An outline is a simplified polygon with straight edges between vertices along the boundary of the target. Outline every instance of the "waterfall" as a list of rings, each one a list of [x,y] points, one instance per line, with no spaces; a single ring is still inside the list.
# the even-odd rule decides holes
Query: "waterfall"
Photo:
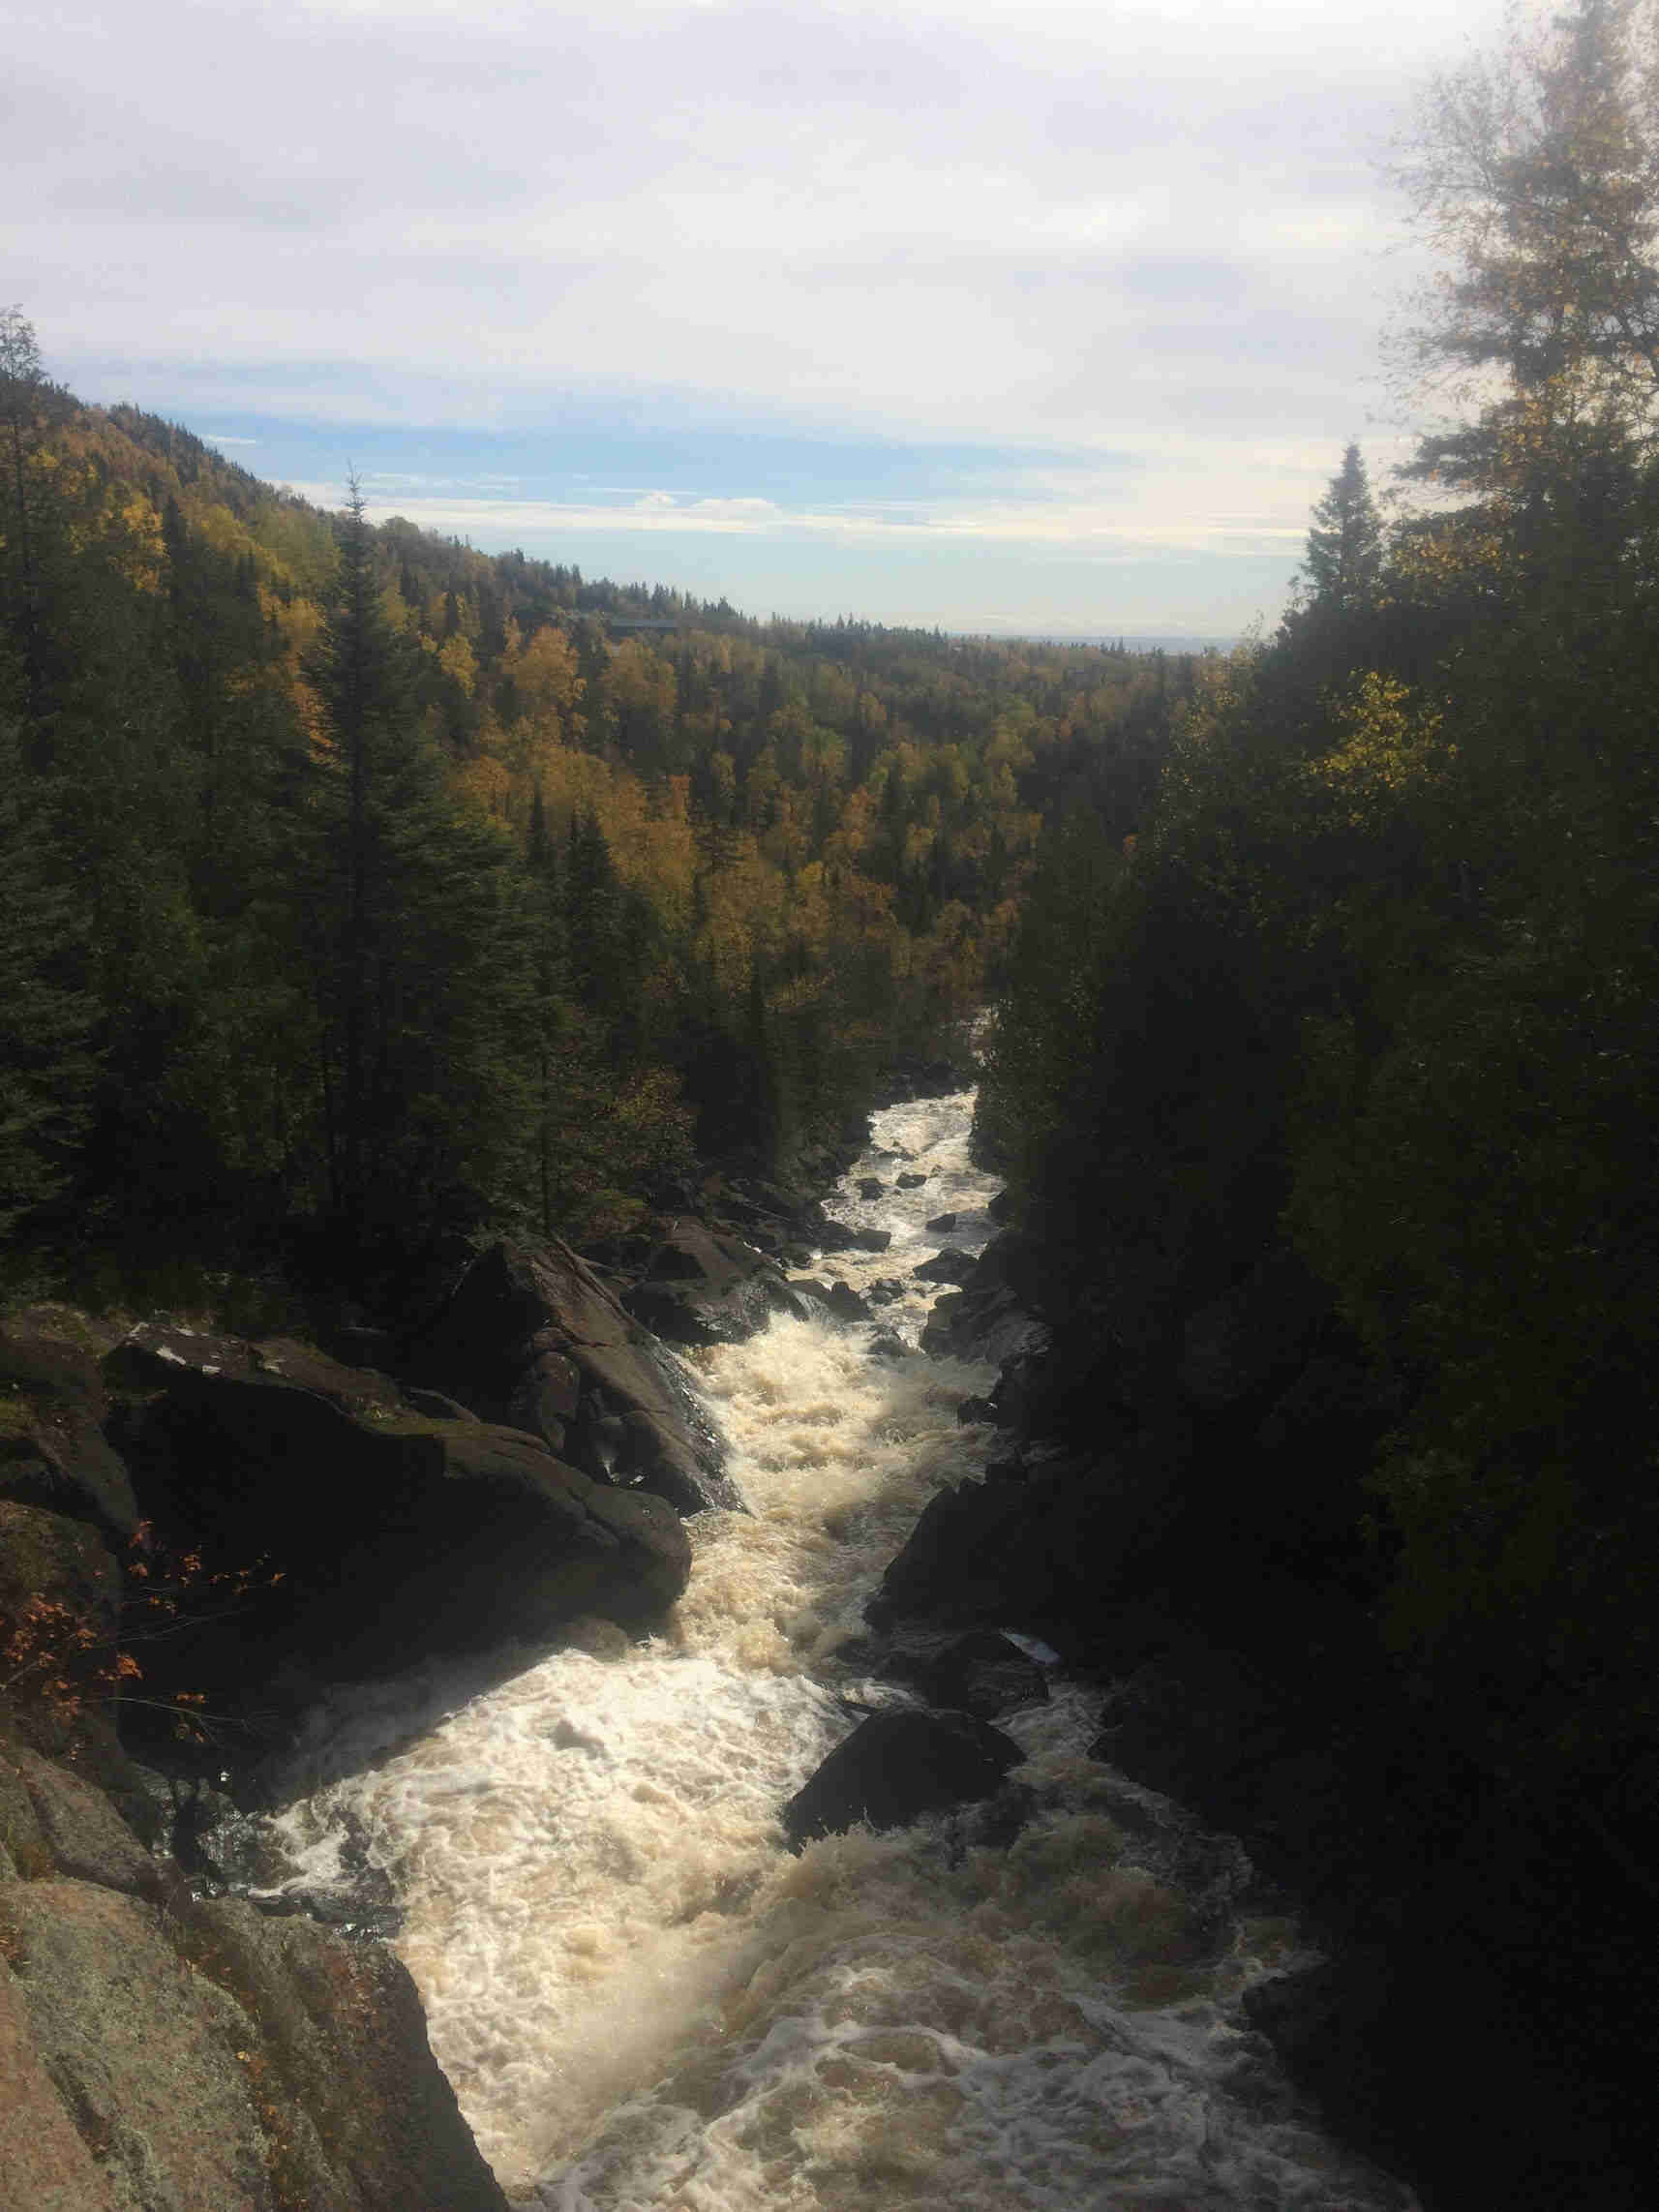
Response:
[[[1282,2206],[1409,2212],[1410,2193],[1339,2149],[1310,2120],[1238,2007],[1250,1980],[1298,1955],[1293,1924],[1248,1908],[1244,1855],[1088,1756],[1099,1698],[1057,1677],[1052,1697],[998,1722],[1022,1743],[1033,1814],[1010,1845],[977,1844],[961,1821],[831,1837],[790,1857],[777,1825],[780,1805],[864,1712],[904,1694],[860,1672],[860,1605],[931,1495],[980,1470],[995,1433],[956,1422],[956,1404],[991,1383],[990,1370],[870,1344],[879,1327],[914,1348],[932,1292],[911,1271],[946,1243],[976,1250],[988,1236],[991,1185],[966,1159],[971,1094],[888,1108],[830,1209],[852,1226],[889,1230],[889,1249],[827,1257],[814,1271],[884,1300],[871,1325],[780,1318],[750,1342],[696,1355],[696,1376],[753,1512],[699,1515],[691,1587],[662,1635],[639,1644],[603,1621],[582,1621],[513,1675],[451,1664],[338,1693],[311,1717],[271,1831],[287,1887],[341,1881],[356,1866],[390,1884],[403,1915],[398,1946],[422,1991],[433,2043],[488,2159],[525,2212],[982,2212]]]

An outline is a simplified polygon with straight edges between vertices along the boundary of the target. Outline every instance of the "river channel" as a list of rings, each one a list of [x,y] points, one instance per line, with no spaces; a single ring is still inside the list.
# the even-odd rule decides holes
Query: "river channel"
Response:
[[[1295,1926],[1256,1902],[1243,1852],[1089,1757],[1100,1694],[1051,1670],[1051,1696],[999,1721],[1028,1753],[1015,1774],[1038,1808],[1011,1844],[977,1844],[961,1820],[785,1848],[778,1809],[866,1710],[904,1695],[849,1663],[863,1602],[932,1494],[980,1472],[996,1433],[956,1419],[958,1402],[991,1383],[989,1368],[869,1348],[879,1327],[916,1346],[933,1289],[911,1272],[944,1244],[978,1250],[995,1186],[968,1163],[971,1094],[889,1107],[830,1207],[845,1222],[890,1231],[889,1250],[825,1258],[819,1277],[900,1288],[871,1325],[780,1318],[751,1341],[696,1356],[695,1374],[752,1510],[696,1517],[692,1583],[666,1632],[643,1644],[595,1620],[502,1681],[451,1664],[338,1694],[308,1724],[274,1830],[295,1887],[337,1883],[363,1868],[397,1899],[400,1951],[421,1990],[434,2045],[484,2151],[520,2212],[1199,2212],[1242,2207],[1411,2212],[1413,2197],[1320,2133],[1240,2012],[1250,1982],[1299,1957]]]

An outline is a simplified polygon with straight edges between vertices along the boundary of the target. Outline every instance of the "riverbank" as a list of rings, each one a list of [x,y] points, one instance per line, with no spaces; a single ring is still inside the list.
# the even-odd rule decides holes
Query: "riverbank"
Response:
[[[1524,1771],[1500,1772],[1473,1750],[1456,1709],[1425,1702],[1377,1631],[1378,1561],[1361,1520],[1364,1470],[1392,1410],[1309,1282],[1285,1255],[1265,1263],[1230,1297],[1166,1326],[1161,1343],[1127,1351],[1051,1292],[1076,1266],[1058,1267],[1043,1233],[1008,1229],[935,1323],[936,1340],[963,1354],[1026,1307],[1046,1340],[1006,1366],[990,1404],[1003,1425],[988,1483],[936,1500],[887,1575],[871,1614],[887,1630],[1026,1624],[1104,1688],[1100,1755],[1242,1839],[1255,1864],[1298,1901],[1327,1954],[1316,1967],[1256,1992],[1252,2014],[1342,2134],[1415,2179],[1432,2206],[1636,2207],[1647,2202],[1659,2160],[1646,2079],[1659,2026],[1641,1958],[1656,1926],[1651,1879],[1588,1808],[1542,1797]]]

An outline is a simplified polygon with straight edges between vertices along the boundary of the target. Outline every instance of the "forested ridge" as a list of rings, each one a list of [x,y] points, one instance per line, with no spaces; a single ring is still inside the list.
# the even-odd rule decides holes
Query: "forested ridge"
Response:
[[[934,1055],[998,975],[1042,823],[1086,800],[1127,834],[1150,792],[1192,660],[901,631],[860,622],[761,622],[657,587],[620,587],[516,554],[493,557],[371,513],[354,489],[334,515],[258,481],[182,429],[128,408],[85,409],[48,379],[31,324],[14,309],[3,329],[0,669],[10,989],[1,1049],[0,1219],[38,1274],[66,1247],[103,1254],[114,1279],[168,1256],[203,1264],[286,1267],[309,1238],[313,1265],[347,1273],[494,1226],[591,1237],[624,1228],[702,1155],[783,1167],[845,1125],[896,1058]]]
[[[1611,2143],[1651,2179],[1654,2139],[1637,2082],[1654,2032],[1647,1967],[1659,1836],[1653,1592],[1658,1575],[1659,1199],[1653,1171],[1659,1030],[1659,188],[1651,10],[1584,0],[1435,88],[1405,177],[1444,262],[1408,337],[1441,402],[1390,516],[1352,446],[1315,513],[1298,601],[1274,636],[1204,671],[1140,834],[1072,816],[1017,930],[981,1100],[979,1145],[1018,1190],[1057,1353],[1029,1379],[1035,1425],[1159,1476],[1098,1557],[1097,1631],[1109,1668],[1164,1663],[1193,1627],[1211,1654],[1175,1660],[1174,1741],[1212,1698],[1207,1753],[1225,1815],[1277,1836],[1353,1939],[1396,1954],[1366,2002],[1410,1985],[1391,2030],[1420,2126],[1455,2144],[1451,2201],[1473,2201],[1493,2130],[1474,2127],[1459,2054],[1508,2006],[1532,2055],[1513,2201],[1627,2202]],[[1260,1745],[1266,1709],[1290,1712],[1299,1786]],[[1154,1630],[1129,1617],[1150,1583],[1175,1592]],[[1353,2046],[1326,2067],[1334,2094],[1353,2089]],[[1463,2014],[1472,1973],[1506,1992]]]

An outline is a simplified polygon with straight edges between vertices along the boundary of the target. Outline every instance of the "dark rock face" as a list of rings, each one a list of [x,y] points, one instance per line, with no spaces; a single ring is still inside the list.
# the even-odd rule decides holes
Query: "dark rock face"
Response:
[[[129,1539],[137,1526],[138,1512],[126,1468],[103,1432],[109,1406],[94,1355],[22,1324],[0,1327],[0,1392],[8,1401],[13,1422],[0,1438],[0,1495],[43,1509],[92,1519],[112,1538]]]
[[[946,1211],[926,1221],[924,1227],[926,1231],[932,1233],[947,1233],[955,1228],[958,1217],[954,1211]]]
[[[924,1172],[907,1171],[898,1174],[895,1179],[896,1187],[903,1189],[913,1189],[922,1187],[928,1178]]]
[[[579,1256],[558,1243],[530,1248],[499,1244],[481,1256],[462,1279],[441,1313],[406,1349],[406,1365],[432,1379],[485,1419],[523,1427],[550,1441],[556,1426],[562,1444],[597,1479],[647,1487],[686,1513],[711,1506],[741,1510],[744,1501],[725,1471],[722,1446],[676,1364]],[[603,1459],[593,1446],[599,1421],[614,1414],[628,1420],[625,1448]],[[710,1265],[720,1256],[720,1240],[711,1240]],[[780,1276],[775,1288],[789,1295]]]
[[[850,1249],[857,1249],[875,1253],[886,1252],[891,1241],[891,1234],[890,1230],[875,1228],[860,1228],[851,1232]]]
[[[918,1280],[963,1285],[974,1278],[977,1262],[973,1256],[954,1248],[947,1248],[928,1260],[920,1263],[911,1271]]]
[[[857,1323],[869,1320],[872,1317],[870,1308],[850,1286],[841,1281],[829,1286],[825,1301],[832,1315],[841,1321]]]
[[[1042,1265],[1035,1241],[1021,1232],[1003,1230],[967,1268],[936,1278],[962,1285],[961,1290],[938,1297],[922,1335],[922,1348],[937,1355],[1006,1362],[1048,1341],[1044,1327],[1034,1318],[1041,1288]],[[954,1264],[958,1255],[940,1254]]]
[[[286,1657],[349,1676],[407,1664],[412,1656],[544,1633],[575,1613],[597,1613],[633,1626],[657,1619],[684,1588],[690,1550],[675,1513],[658,1498],[606,1488],[556,1458],[536,1437],[505,1425],[416,1415],[383,1376],[341,1367],[306,1348],[280,1341],[259,1346],[147,1324],[134,1331],[106,1362],[110,1381],[142,1393],[128,1407],[126,1441],[157,1530],[206,1553],[215,1568],[268,1559],[283,1582],[251,1592],[243,1611],[170,1641],[164,1661],[207,1689],[268,1673]]]
[[[860,1179],[858,1186],[860,1197],[867,1201],[873,1200],[885,1195],[886,1186],[877,1177],[867,1176]]]
[[[892,1361],[908,1356],[910,1348],[893,1330],[882,1330],[871,1339],[868,1349],[871,1357]]]
[[[907,1709],[871,1713],[825,1761],[784,1809],[784,1825],[794,1849],[807,1840],[865,1823],[878,1830],[905,1826],[928,1814],[990,1798],[1001,1788],[1006,1773],[1025,1756],[1012,1739],[963,1712],[946,1713]]]
[[[919,1668],[916,1678],[920,1691],[934,1707],[966,1712],[986,1721],[1025,1704],[1047,1702],[1050,1693],[1044,1669],[1008,1637],[996,1631],[980,1629],[955,1639]]]
[[[776,1267],[753,1245],[689,1218],[676,1221],[649,1259],[640,1278],[622,1296],[625,1311],[659,1337],[678,1345],[695,1347],[742,1341],[780,1310],[799,1316],[802,1310]]]

